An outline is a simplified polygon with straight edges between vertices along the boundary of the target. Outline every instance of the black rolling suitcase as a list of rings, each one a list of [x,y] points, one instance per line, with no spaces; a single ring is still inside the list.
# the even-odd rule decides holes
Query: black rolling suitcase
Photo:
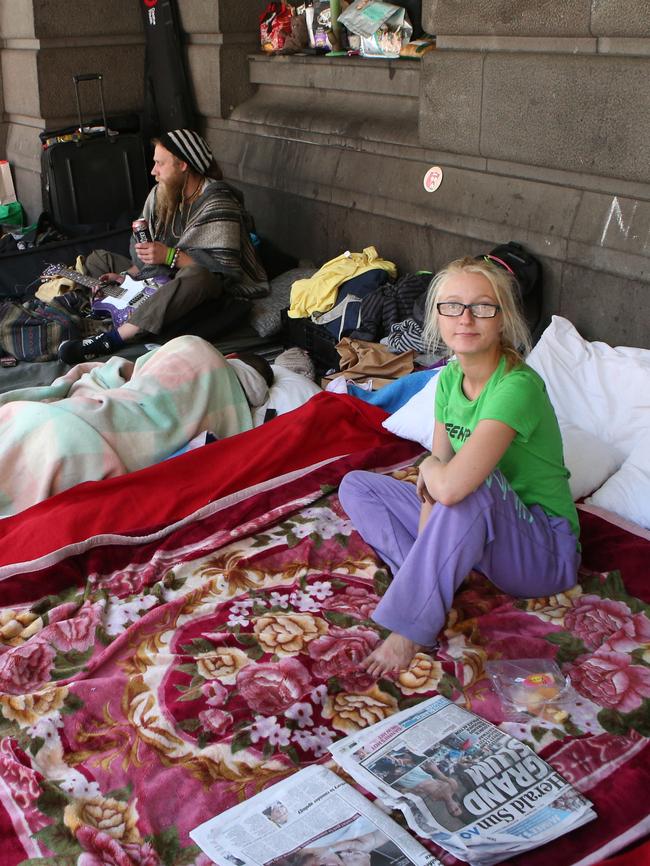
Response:
[[[142,136],[138,133],[112,133],[107,123],[103,96],[102,75],[97,73],[73,76],[79,123],[79,133],[64,135],[49,133],[45,140],[42,154],[43,206],[59,224],[67,226],[83,225],[109,229],[124,220],[138,215],[149,191],[149,176],[145,158]],[[103,126],[93,128],[83,125],[79,92],[79,82],[96,81],[99,87]]]

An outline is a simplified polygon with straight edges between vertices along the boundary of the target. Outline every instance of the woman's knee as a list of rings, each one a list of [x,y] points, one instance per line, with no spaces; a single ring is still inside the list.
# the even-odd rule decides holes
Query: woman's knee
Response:
[[[347,473],[341,481],[338,494],[341,504],[348,515],[350,515],[350,510],[354,510],[357,503],[367,497],[368,485],[365,477],[374,474],[363,470],[354,470]]]

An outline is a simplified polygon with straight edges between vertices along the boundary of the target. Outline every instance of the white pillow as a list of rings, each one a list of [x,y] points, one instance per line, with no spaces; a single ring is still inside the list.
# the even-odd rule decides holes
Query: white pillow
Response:
[[[269,391],[269,399],[260,407],[253,412],[253,422],[256,427],[262,424],[268,409],[275,409],[278,416],[291,411],[308,401],[312,396],[322,390],[315,382],[304,376],[280,365],[271,365],[274,373],[274,381]]]
[[[382,422],[382,426],[391,432],[403,438],[418,442],[427,450],[431,451],[435,418],[435,395],[438,378],[437,372],[430,379],[425,386],[414,395],[399,409]]]
[[[586,431],[574,425],[562,425],[560,429],[562,437],[565,464],[571,473],[569,484],[574,502],[599,488],[622,464],[624,457],[621,451],[603,442]]]
[[[650,427],[650,350],[626,347],[613,348],[606,343],[585,341],[569,321],[554,315],[551,322],[528,357],[526,362],[543,377],[560,424],[573,424],[621,450],[625,458],[629,456],[639,439]]]
[[[606,509],[638,524],[646,529],[650,529],[650,433],[645,435],[619,470],[613,475],[590,497],[585,500],[585,504],[597,506]]]

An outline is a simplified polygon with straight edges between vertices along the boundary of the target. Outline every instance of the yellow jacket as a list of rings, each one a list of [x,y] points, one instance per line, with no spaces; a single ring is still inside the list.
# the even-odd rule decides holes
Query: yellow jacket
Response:
[[[293,318],[308,317],[314,312],[325,312],[331,309],[336,303],[339,286],[344,282],[369,270],[379,268],[386,270],[394,280],[397,275],[396,266],[391,262],[380,258],[374,246],[369,246],[360,253],[347,252],[325,263],[311,278],[297,280],[292,285],[288,315]]]

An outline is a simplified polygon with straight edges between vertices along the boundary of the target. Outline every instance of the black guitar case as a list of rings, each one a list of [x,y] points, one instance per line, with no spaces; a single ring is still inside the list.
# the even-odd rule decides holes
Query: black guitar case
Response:
[[[145,86],[145,134],[149,137],[156,136],[163,132],[181,128],[195,128],[196,121],[191,91],[185,65],[178,10],[175,0],[140,0],[146,41]]]

